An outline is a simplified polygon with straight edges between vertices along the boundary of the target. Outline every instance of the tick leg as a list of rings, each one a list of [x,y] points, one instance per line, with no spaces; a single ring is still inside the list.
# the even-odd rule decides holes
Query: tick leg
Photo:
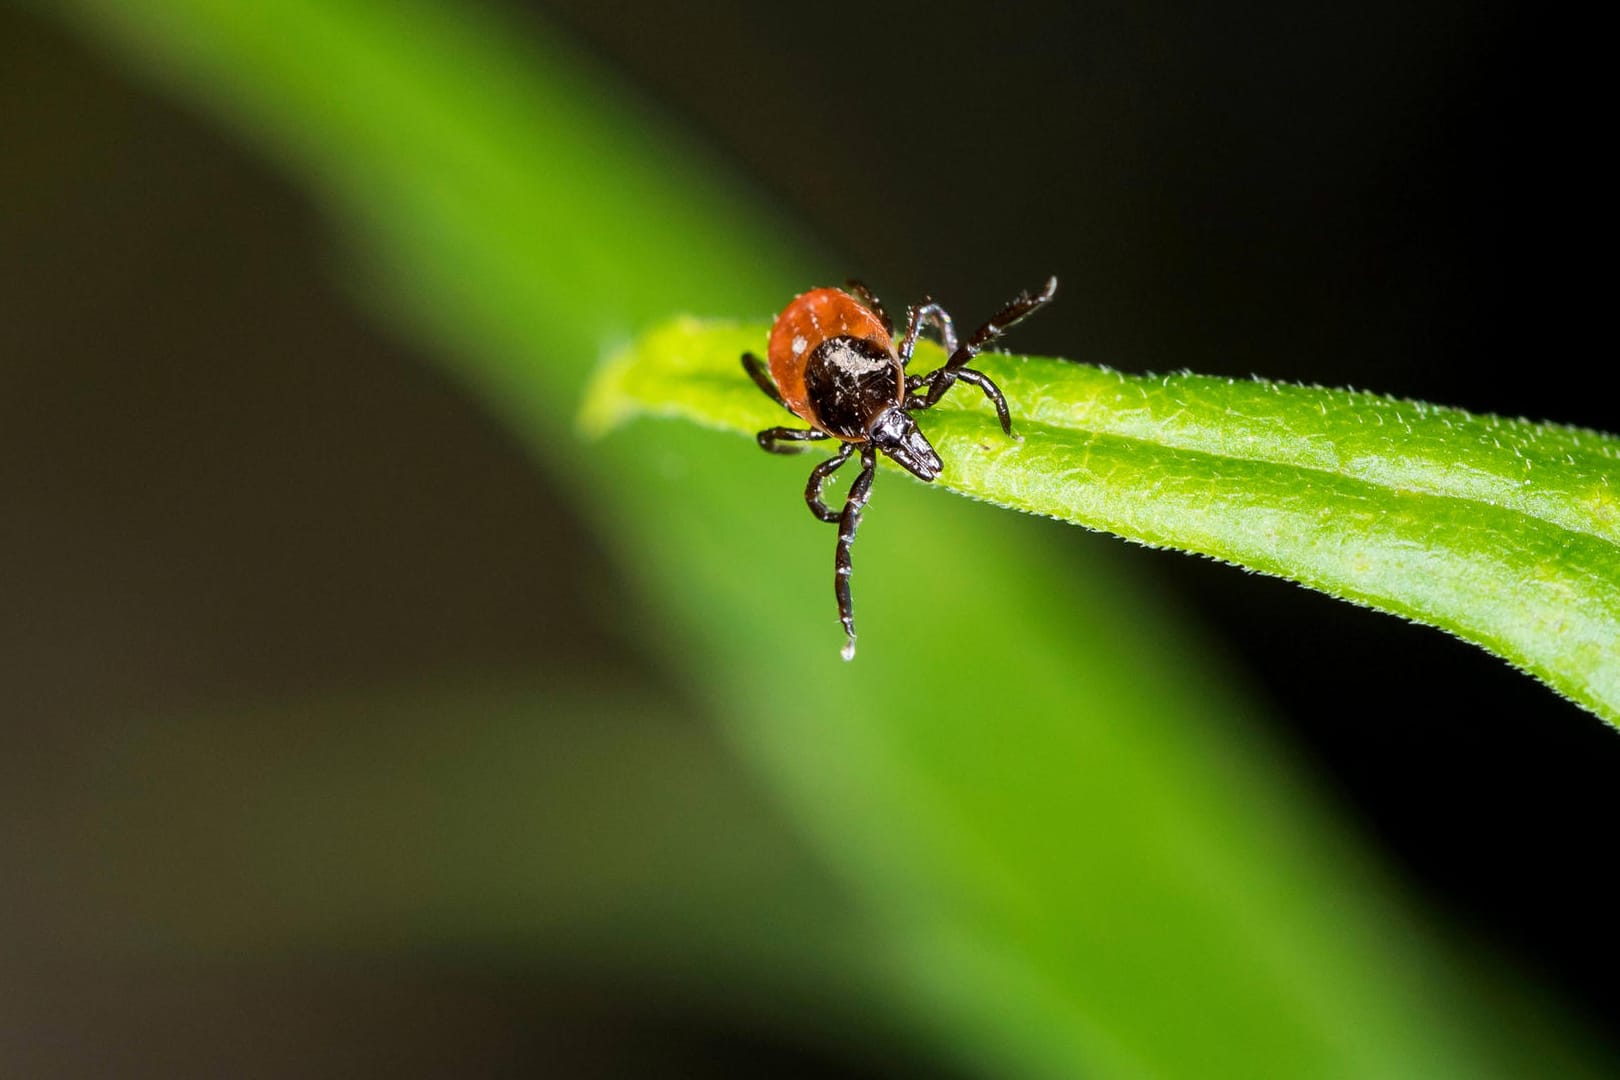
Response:
[[[896,348],[903,366],[909,362],[924,322],[932,323],[940,337],[942,346],[948,355],[954,355],[959,349],[954,323],[950,315],[930,297],[925,297],[922,303],[908,309],[906,332]]]
[[[852,604],[849,580],[852,570],[850,551],[861,517],[862,511],[869,497],[876,466],[876,450],[868,444],[861,453],[862,469],[849,491],[843,511],[839,519],[839,534],[836,552],[835,589],[841,621],[848,637],[841,654],[846,661],[853,659],[855,652],[855,635]]]
[[[912,411],[932,408],[959,378],[979,387],[995,406],[1004,431],[1011,435],[1010,419],[1004,396],[998,387],[985,374],[965,366],[981,351],[1053,298],[1058,281],[1052,276],[1037,293],[1022,292],[953,351],[943,367],[927,375],[907,377],[905,385],[909,394],[903,407]],[[925,385],[929,389],[923,394],[915,393]]]
[[[819,520],[829,523],[839,523],[840,514],[826,506],[821,495],[824,484],[850,457],[855,447],[855,443],[845,442],[837,454],[833,457],[817,465],[810,474],[805,493],[805,500],[811,511]]]
[[[1005,397],[999,387],[984,373],[972,368],[949,369],[943,368],[929,375],[914,376],[907,379],[906,384],[908,395],[902,407],[908,411],[917,411],[931,408],[957,380],[980,387],[995,408],[1001,425],[1006,434],[1012,435],[1010,415]],[[914,392],[924,385],[928,386],[928,391],[922,395]]]
[[[759,388],[769,397],[784,408],[788,408],[779,391],[771,380],[763,363],[759,358],[750,352],[745,352],[742,356],[741,361],[744,368]]]
[[[783,444],[799,443],[824,440],[832,436],[814,429],[804,430],[777,427],[758,432],[757,440],[761,448],[769,452],[781,454],[793,454],[803,452],[804,447]]]
[[[893,326],[892,321],[880,301],[872,291],[860,280],[851,278],[846,281],[846,290],[854,295],[877,316],[888,334],[892,336],[893,332]]]
[[[1012,434],[1011,422],[1007,402],[1000,388],[987,376],[983,373],[971,368],[960,368],[955,373],[956,378],[980,388],[995,408],[1004,433],[1008,435]]]
[[[972,358],[1014,326],[1046,304],[1054,297],[1058,280],[1051,276],[1038,293],[1022,292],[972,334],[960,347],[951,351],[951,355],[942,371],[959,369],[966,366]]]

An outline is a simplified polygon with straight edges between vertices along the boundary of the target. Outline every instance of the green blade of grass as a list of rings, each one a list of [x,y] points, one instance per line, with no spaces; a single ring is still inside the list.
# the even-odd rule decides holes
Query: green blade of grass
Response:
[[[1131,540],[1208,555],[1443,629],[1490,650],[1611,723],[1620,721],[1620,439],[1593,431],[1487,416],[1359,392],[1192,375],[1136,376],[1059,360],[991,354],[979,360],[1012,402],[1019,440],[1003,437],[983,396],[963,384],[920,420],[947,463],[938,485],[992,503],[1118,534]],[[742,350],[760,351],[768,328],[684,320],[654,330],[599,376],[586,407],[586,426],[599,431],[634,411],[678,416],[747,434],[785,421],[781,410],[759,394],[737,365]],[[915,362],[922,371],[944,358],[925,342]]]
[[[987,1075],[1478,1076],[1514,1070],[1496,1040],[1495,1014],[1395,899],[1395,892],[1252,720],[1256,707],[1210,671],[1191,632],[1101,550],[1077,560],[1057,551],[1052,529],[883,478],[860,546],[859,594],[866,646],[856,665],[838,660],[828,532],[807,518],[781,460],[685,425],[642,425],[588,447],[574,436],[580,396],[597,356],[675,311],[770,313],[798,288],[843,276],[836,266],[807,267],[794,242],[750,201],[693,165],[691,153],[540,33],[525,37],[465,6],[360,0],[87,0],[55,8],[270,151],[315,194],[363,255],[376,311],[420,335],[574,494],[627,583],[602,602],[715,716],[861,907],[875,1008],[900,1018],[943,1061]],[[1558,1050],[1562,1035],[1528,1041],[1527,1059]],[[959,572],[961,551],[998,572]],[[932,589],[915,589],[916,568],[937,568]]]

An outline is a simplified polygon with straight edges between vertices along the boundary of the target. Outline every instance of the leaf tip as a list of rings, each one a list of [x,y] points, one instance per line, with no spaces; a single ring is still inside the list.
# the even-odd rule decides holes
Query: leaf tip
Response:
[[[576,421],[576,429],[582,437],[588,440],[600,439],[625,422],[635,411],[634,403],[624,389],[626,380],[635,364],[637,345],[631,344],[606,357],[592,376],[586,389]]]

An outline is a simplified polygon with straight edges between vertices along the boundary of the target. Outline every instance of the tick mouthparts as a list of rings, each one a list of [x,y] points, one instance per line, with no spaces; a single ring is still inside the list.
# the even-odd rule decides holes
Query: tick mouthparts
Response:
[[[870,434],[872,442],[894,460],[920,479],[930,482],[937,477],[942,468],[942,460],[917,426],[914,418],[898,409],[889,409],[875,422]]]
[[[890,456],[905,468],[924,481],[930,482],[937,477],[942,468],[942,460],[919,430],[912,429],[900,443],[886,449]]]
[[[891,452],[891,456],[904,467],[924,481],[930,482],[938,476],[943,464],[940,458],[919,432]]]

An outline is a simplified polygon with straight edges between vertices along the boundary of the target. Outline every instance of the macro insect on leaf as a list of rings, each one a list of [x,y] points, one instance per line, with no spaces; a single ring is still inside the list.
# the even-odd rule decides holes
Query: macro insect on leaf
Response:
[[[809,425],[808,430],[775,426],[757,435],[761,448],[774,453],[798,453],[806,442],[836,439],[843,444],[833,457],[813,468],[804,494],[808,507],[819,520],[840,526],[835,557],[835,592],[846,641],[841,654],[848,661],[855,655],[855,634],[850,586],[852,545],[873,481],[879,451],[925,482],[934,481],[944,464],[910,414],[933,407],[958,380],[979,387],[994,406],[1004,433],[1013,435],[1008,407],[1002,391],[983,373],[967,366],[978,353],[1053,298],[1058,282],[1053,276],[1037,292],[1022,292],[960,343],[951,316],[929,297],[908,309],[903,336],[895,342],[892,322],[878,298],[861,281],[849,280],[844,289],[818,288],[797,296],[775,319],[768,342],[768,366],[752,353],[743,353],[742,365],[763,392]],[[925,323],[935,330],[948,357],[946,363],[929,374],[908,375],[905,370]],[[858,451],[862,466],[840,513],[827,506],[821,495],[826,481]]]

